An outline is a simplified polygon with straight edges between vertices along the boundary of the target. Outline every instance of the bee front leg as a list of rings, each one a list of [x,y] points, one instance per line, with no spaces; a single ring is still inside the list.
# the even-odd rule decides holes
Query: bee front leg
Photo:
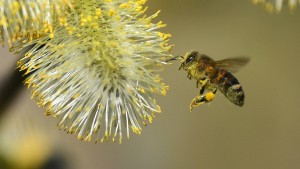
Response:
[[[204,95],[203,96],[203,92],[202,94],[198,96],[193,99],[190,105],[190,111],[192,111],[194,107],[196,107],[204,103],[211,102],[214,98],[217,90],[216,89],[214,90],[209,92]],[[204,93],[204,89],[200,89],[202,90],[199,91],[203,90]]]

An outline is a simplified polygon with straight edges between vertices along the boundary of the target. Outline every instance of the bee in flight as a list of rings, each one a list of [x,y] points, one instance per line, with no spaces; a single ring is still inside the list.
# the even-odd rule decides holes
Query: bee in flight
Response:
[[[243,106],[244,102],[245,96],[243,89],[239,82],[232,74],[238,71],[241,67],[245,65],[249,62],[249,58],[241,57],[225,59],[219,61],[215,61],[208,56],[203,54],[201,54],[197,51],[193,51],[188,53],[184,56],[178,56],[173,58],[167,61],[181,59],[181,64],[179,69],[185,69],[188,73],[187,77],[190,79],[195,79],[197,88],[200,87],[199,95],[195,97],[192,101],[190,105],[190,112],[195,107],[200,105],[204,103],[211,102],[214,98],[217,90],[221,91],[229,101],[239,106]]]

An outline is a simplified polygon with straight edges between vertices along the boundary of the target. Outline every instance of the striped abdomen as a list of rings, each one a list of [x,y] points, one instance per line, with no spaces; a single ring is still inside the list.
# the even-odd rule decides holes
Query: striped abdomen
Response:
[[[243,106],[245,96],[242,87],[236,78],[229,72],[223,69],[217,69],[217,71],[215,74],[215,76],[211,77],[211,83],[215,84],[218,88],[227,98],[229,100],[233,103],[239,106]]]

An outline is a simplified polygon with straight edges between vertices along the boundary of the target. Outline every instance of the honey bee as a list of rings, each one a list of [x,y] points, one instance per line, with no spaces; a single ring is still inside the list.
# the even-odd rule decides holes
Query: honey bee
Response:
[[[182,69],[186,70],[188,74],[187,77],[190,79],[196,79],[196,88],[200,87],[199,95],[194,98],[191,102],[190,107],[190,111],[192,111],[194,107],[201,105],[201,104],[211,102],[215,97],[217,90],[221,91],[229,101],[239,106],[243,106],[244,102],[245,96],[243,89],[237,78],[231,74],[238,71],[241,67],[245,65],[249,62],[249,58],[243,57],[231,58],[218,61],[215,61],[208,56],[203,54],[201,54],[197,51],[193,51],[188,53],[184,56],[178,56],[171,59],[168,61],[174,60],[181,59],[181,64],[178,70]]]

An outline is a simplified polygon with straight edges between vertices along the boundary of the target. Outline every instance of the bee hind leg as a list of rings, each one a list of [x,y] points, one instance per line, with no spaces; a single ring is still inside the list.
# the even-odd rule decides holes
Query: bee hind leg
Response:
[[[199,95],[202,95],[204,93],[205,89],[206,86],[201,86],[200,90],[199,91]]]
[[[194,110],[193,109],[193,108],[205,103],[211,102],[214,98],[217,90],[212,90],[214,91],[211,91],[203,95],[203,93],[200,95],[194,98],[191,102],[190,107],[190,111]],[[203,87],[200,91],[201,94],[202,89],[204,93],[204,91]]]
[[[199,87],[199,83],[202,87],[204,86],[208,83],[209,79],[205,77],[203,78],[199,79],[196,81],[196,85],[197,89]]]

